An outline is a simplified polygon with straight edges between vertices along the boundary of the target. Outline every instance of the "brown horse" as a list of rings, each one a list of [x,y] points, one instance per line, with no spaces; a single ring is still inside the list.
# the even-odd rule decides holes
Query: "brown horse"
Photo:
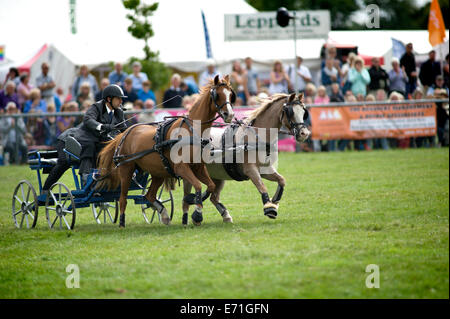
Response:
[[[193,137],[197,137],[207,129],[211,127],[217,112],[228,124],[233,119],[234,115],[232,104],[235,100],[235,94],[232,89],[227,74],[221,81],[217,75],[209,84],[202,88],[201,94],[192,107],[187,117],[177,117],[160,123],[158,127],[150,125],[134,125],[108,143],[99,155],[98,164],[101,174],[100,180],[97,184],[97,188],[116,189],[120,183],[121,191],[119,200],[120,208],[120,227],[125,227],[125,211],[127,203],[127,196],[134,171],[138,167],[151,175],[151,183],[145,197],[158,212],[163,223],[167,225],[170,223],[170,217],[161,202],[157,201],[156,196],[159,187],[164,183],[168,189],[174,189],[175,177],[180,177],[189,182],[196,189],[195,199],[196,209],[192,216],[195,225],[200,225],[202,220],[202,212],[201,183],[206,184],[208,193],[213,193],[215,186],[202,162],[194,160],[194,155],[202,152],[200,143],[192,143]],[[188,146],[189,152],[187,158],[182,156],[183,149],[179,149],[175,154],[171,150],[176,143],[166,144],[183,130],[189,134],[191,141]],[[195,133],[193,128],[196,123],[201,127],[200,132]],[[173,160],[174,155],[178,156],[176,161]]]
[[[210,199],[222,217],[224,222],[232,222],[232,218],[225,206],[220,201],[220,195],[226,180],[235,180],[240,181],[250,179],[256,187],[261,195],[265,215],[273,219],[277,217],[278,204],[281,199],[286,182],[284,177],[278,173],[274,165],[277,158],[277,150],[270,152],[270,147],[277,143],[278,132],[284,125],[298,142],[303,142],[309,137],[311,133],[303,122],[308,118],[308,113],[303,102],[303,93],[296,95],[277,94],[267,101],[260,107],[252,112],[242,125],[233,130],[212,128],[210,135],[212,140],[210,146],[230,155],[231,162],[223,161],[223,157],[219,152],[220,161],[212,161],[206,164],[207,169],[216,186]],[[262,178],[279,183],[274,197],[269,198],[266,187],[263,182]],[[191,186],[188,181],[183,180],[185,195],[190,192]],[[183,199],[183,214],[187,215],[190,203]],[[262,156],[250,156],[258,146]],[[254,135],[247,133],[256,130],[259,135],[259,142],[257,142]],[[228,136],[232,136],[228,143],[226,141]],[[255,147],[251,151],[252,141]],[[241,160],[235,160],[241,155]],[[274,134],[270,135],[271,128]]]

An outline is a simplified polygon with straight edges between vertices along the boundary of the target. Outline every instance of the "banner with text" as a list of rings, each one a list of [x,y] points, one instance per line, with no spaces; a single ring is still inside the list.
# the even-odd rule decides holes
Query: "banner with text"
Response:
[[[359,105],[339,107],[313,107],[310,109],[312,125],[312,139],[361,139],[386,137],[391,138],[399,138],[423,136],[434,136],[436,133],[436,107],[435,103],[426,102],[424,103],[412,103],[369,105]]]
[[[253,14],[225,14],[225,41],[241,41],[264,40],[288,40],[294,38],[294,20],[295,22],[297,39],[323,38],[327,40],[330,29],[330,12],[327,10],[314,10],[312,11],[295,11],[296,19],[291,21],[287,27],[283,28],[278,25],[276,19],[276,12],[261,12]]]

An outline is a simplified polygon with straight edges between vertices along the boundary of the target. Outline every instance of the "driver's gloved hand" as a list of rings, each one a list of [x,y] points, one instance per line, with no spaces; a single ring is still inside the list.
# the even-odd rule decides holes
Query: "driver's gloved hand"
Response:
[[[114,130],[115,129],[115,125],[111,124],[102,124],[101,129],[101,131],[108,133]]]

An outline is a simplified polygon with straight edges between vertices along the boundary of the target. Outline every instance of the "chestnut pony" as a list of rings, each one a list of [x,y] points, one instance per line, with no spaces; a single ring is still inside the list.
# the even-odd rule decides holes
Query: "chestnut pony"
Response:
[[[151,183],[145,196],[152,207],[156,208],[164,224],[170,224],[170,217],[164,206],[156,198],[157,191],[164,182],[167,189],[173,189],[175,184],[175,177],[188,181],[196,189],[195,198],[196,210],[192,215],[193,223],[200,226],[202,219],[202,209],[201,182],[207,186],[207,193],[214,193],[215,185],[209,175],[203,162],[198,161],[194,164],[193,155],[201,151],[201,146],[193,143],[189,144],[190,154],[188,159],[174,162],[170,155],[174,155],[170,149],[175,144],[171,142],[170,138],[176,135],[177,130],[184,129],[192,138],[198,135],[194,133],[193,127],[197,122],[201,128],[201,134],[212,125],[217,113],[229,124],[235,115],[231,107],[235,100],[235,95],[230,84],[228,74],[221,80],[217,75],[209,84],[202,88],[202,92],[190,110],[187,117],[174,117],[156,125],[137,124],[132,126],[108,143],[100,153],[98,159],[98,167],[100,171],[100,177],[97,183],[97,189],[115,189],[120,185],[121,189],[119,201],[120,209],[120,227],[125,227],[125,211],[127,203],[127,195],[136,168],[149,173],[151,177]]]

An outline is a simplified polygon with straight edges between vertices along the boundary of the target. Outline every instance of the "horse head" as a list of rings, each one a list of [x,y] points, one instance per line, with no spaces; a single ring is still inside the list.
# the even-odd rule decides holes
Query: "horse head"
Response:
[[[294,93],[287,97],[286,102],[283,107],[280,117],[280,121],[284,126],[288,128],[292,135],[294,135],[298,142],[304,142],[311,134],[310,130],[306,127],[305,122],[308,118],[309,114],[304,104],[303,99],[303,93],[298,94],[298,96]]]
[[[236,95],[230,84],[229,79],[229,75],[226,75],[223,79],[219,80],[219,76],[216,75],[210,90],[210,94],[212,102],[211,105],[214,109],[219,115],[226,123],[230,123],[234,116],[234,112],[232,107],[236,100]]]

